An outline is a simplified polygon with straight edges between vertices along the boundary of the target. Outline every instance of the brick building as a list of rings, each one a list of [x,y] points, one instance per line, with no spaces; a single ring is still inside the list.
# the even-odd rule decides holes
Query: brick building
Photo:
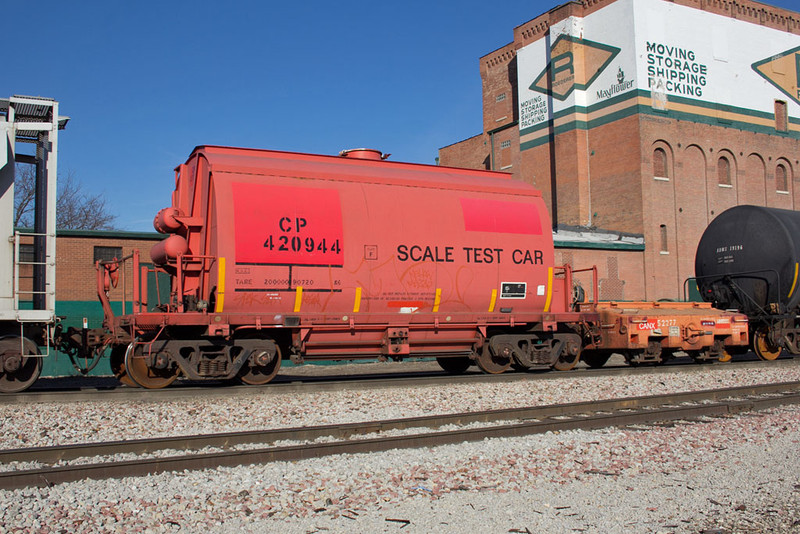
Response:
[[[67,303],[85,303],[98,308],[89,315],[103,318],[97,297],[97,288],[95,264],[96,260],[107,260],[129,256],[136,249],[140,250],[142,264],[150,265],[149,250],[165,236],[154,232],[89,231],[83,230],[57,230],[56,262],[57,266],[56,291],[57,305]],[[32,288],[32,265],[21,265],[20,286],[23,292],[21,300],[31,300],[30,294],[24,293]],[[20,259],[23,263],[33,261],[33,246],[31,237],[23,237],[20,249]],[[121,278],[127,277],[129,281],[132,274],[129,266]],[[122,296],[115,293],[116,300],[120,300]]]
[[[479,59],[483,90],[483,133],[439,150],[441,165],[505,170],[539,188],[552,212],[558,260],[578,267],[596,263],[601,274],[600,298],[620,300],[682,298],[684,280],[694,275],[695,248],[706,225],[721,211],[738,204],[753,204],[800,210],[800,14],[751,1],[695,0],[587,0],[567,3],[513,29],[513,41]],[[643,246],[618,247],[617,243],[638,238]]]

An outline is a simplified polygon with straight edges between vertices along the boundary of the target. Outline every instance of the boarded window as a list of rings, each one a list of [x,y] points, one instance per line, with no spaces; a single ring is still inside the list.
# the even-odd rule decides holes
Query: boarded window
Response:
[[[19,244],[19,261],[27,263],[35,261],[35,248],[33,244]]]
[[[500,169],[504,169],[508,168],[512,166],[511,155],[511,148],[505,148],[500,150]]]
[[[500,169],[506,169],[512,166],[511,155],[511,140],[505,140],[500,143]]]
[[[719,158],[717,166],[718,182],[721,185],[731,185],[731,174],[730,163],[727,157],[723,156]]]
[[[18,261],[21,263],[19,267],[18,275],[20,291],[18,295],[20,301],[25,302],[32,302],[34,296],[32,292],[33,286],[33,278],[34,266],[29,264],[35,261],[35,246],[32,244],[21,244],[19,246],[19,256]]]
[[[661,178],[669,178],[669,175],[667,161],[667,156],[666,151],[662,148],[656,148],[653,153],[653,176]]]
[[[784,132],[788,131],[788,119],[787,102],[779,100],[775,100],[774,108],[775,114],[775,129],[778,131]]]
[[[778,164],[775,171],[776,189],[777,191],[788,192],[788,187],[787,172],[786,167],[782,164]]]
[[[115,259],[122,259],[122,247],[116,247],[94,246],[94,262],[101,261],[109,261]]]

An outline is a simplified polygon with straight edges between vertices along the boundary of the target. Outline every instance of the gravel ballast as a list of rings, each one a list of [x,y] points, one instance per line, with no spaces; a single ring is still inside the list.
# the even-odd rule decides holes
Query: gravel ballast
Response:
[[[0,531],[21,532],[462,532],[469,529],[484,532],[696,532],[705,530],[739,532],[800,532],[800,408],[786,407],[763,412],[672,426],[648,426],[596,431],[573,431],[412,450],[398,450],[366,455],[341,455],[319,459],[192,472],[166,473],[142,478],[71,483],[50,487],[0,492]],[[91,402],[0,406],[3,422],[2,448],[154,436],[324,424],[661,393],[799,380],[800,371],[795,366],[778,369],[710,368],[704,372],[572,379],[569,375],[555,380],[333,392],[149,402]]]

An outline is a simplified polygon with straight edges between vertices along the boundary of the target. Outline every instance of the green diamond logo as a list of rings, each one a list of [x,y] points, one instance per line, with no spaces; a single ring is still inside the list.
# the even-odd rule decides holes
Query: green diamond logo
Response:
[[[588,40],[561,34],[551,46],[550,61],[544,69],[530,86],[531,90],[550,95],[559,100],[564,101],[575,89],[586,90],[599,75],[613,60],[620,52],[619,48]]]
[[[752,68],[760,75],[796,103],[800,104],[800,46],[751,64]]]

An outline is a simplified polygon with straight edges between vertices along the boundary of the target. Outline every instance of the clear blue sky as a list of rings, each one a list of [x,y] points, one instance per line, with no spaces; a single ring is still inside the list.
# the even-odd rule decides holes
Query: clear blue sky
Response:
[[[346,148],[373,147],[392,154],[391,160],[434,164],[438,148],[482,132],[480,57],[512,41],[513,29],[564,1],[508,0],[493,4],[485,0],[376,2],[158,1],[47,1],[6,3],[3,8],[3,42],[7,50],[0,77],[0,99],[16,94],[52,97],[61,103],[61,114],[72,118],[60,136],[59,171],[72,171],[86,190],[105,193],[119,229],[149,232],[155,212],[169,204],[175,166],[184,161],[196,145],[213,144],[332,154]],[[769,3],[797,10],[796,0],[776,0]]]

